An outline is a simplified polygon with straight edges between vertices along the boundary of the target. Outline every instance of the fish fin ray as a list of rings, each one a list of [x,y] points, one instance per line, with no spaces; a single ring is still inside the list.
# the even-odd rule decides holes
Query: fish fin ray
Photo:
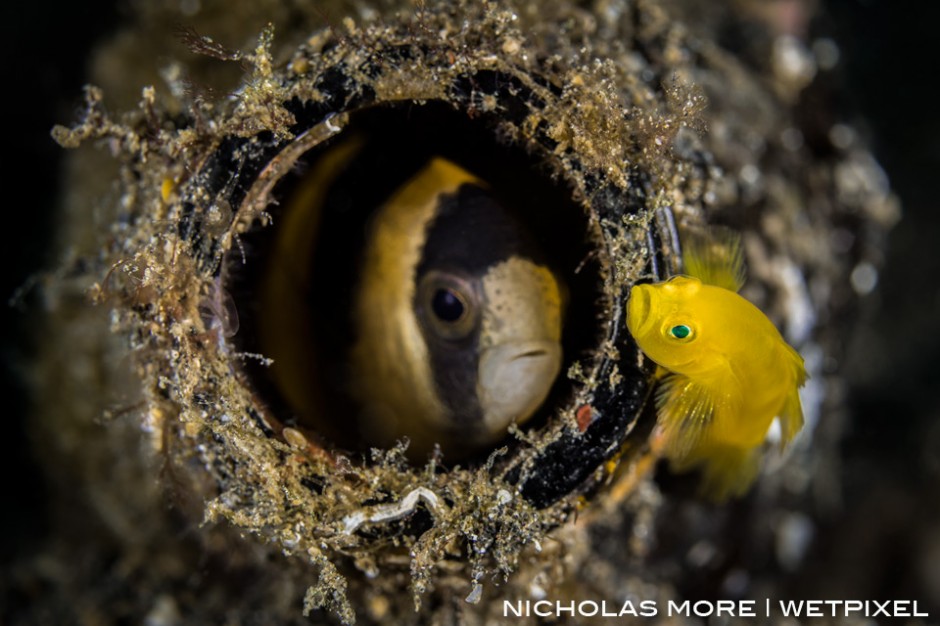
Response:
[[[781,450],[785,448],[801,430],[804,424],[804,418],[800,399],[798,389],[794,388],[788,396],[779,417],[781,429]]]
[[[781,431],[781,450],[785,448],[801,430],[804,424],[804,418],[799,391],[809,377],[805,369],[803,357],[793,348],[787,344],[784,344],[793,368],[794,384],[785,401],[779,416]]]
[[[666,443],[666,455],[671,459],[677,461],[687,457],[702,440],[705,433],[714,418],[715,406],[713,394],[704,386],[685,376],[673,374],[664,378],[657,393],[657,405],[660,425],[664,432]]]
[[[784,346],[788,354],[795,376],[795,384],[796,388],[802,387],[809,378],[809,376],[805,369],[804,360],[797,350],[785,342]]]
[[[683,237],[683,260],[685,273],[696,278],[707,284],[724,288],[734,292],[738,292],[746,280],[746,269],[740,235],[727,228],[713,226],[702,232],[688,233]]]

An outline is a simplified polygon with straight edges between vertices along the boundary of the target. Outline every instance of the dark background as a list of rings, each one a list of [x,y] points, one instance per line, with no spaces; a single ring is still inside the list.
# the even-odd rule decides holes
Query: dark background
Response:
[[[913,12],[912,3],[883,0],[831,0],[814,31],[834,38],[840,46],[843,85],[835,85],[836,108],[865,135],[902,201],[904,218],[892,232],[887,263],[879,277],[879,290],[860,307],[865,323],[854,335],[846,370],[854,419],[843,445],[845,504],[841,512],[823,523],[809,562],[816,580],[829,579],[829,595],[810,585],[806,597],[915,598],[925,592],[916,561],[933,536],[940,561],[940,329],[940,215],[935,198],[940,169],[940,106],[935,85],[940,69],[936,30],[940,13],[931,2],[917,5],[931,9]],[[76,120],[88,55],[92,43],[113,29],[122,17],[112,0],[52,3],[31,2],[3,3],[0,25],[4,49],[3,134],[5,148],[2,265],[0,272],[0,352],[4,431],[0,439],[0,458],[5,466],[0,529],[0,564],[35,548],[43,533],[43,485],[23,431],[29,403],[18,373],[31,351],[30,323],[39,311],[34,298],[18,309],[4,303],[33,272],[56,262],[48,251],[63,150],[48,136],[52,125]]]
[[[22,306],[12,306],[7,302],[37,269],[53,267],[55,258],[49,249],[53,236],[54,216],[64,151],[51,139],[50,130],[57,123],[68,124],[77,119],[82,103],[82,87],[91,45],[118,25],[120,16],[113,0],[3,2],[0,13],[4,66],[4,81],[0,97],[5,154],[2,176],[4,191],[0,278],[0,393],[5,405],[0,416],[4,427],[0,442],[0,465],[3,469],[0,563],[34,549],[44,530],[43,504],[46,493],[26,436],[24,424],[29,414],[29,401],[21,374],[35,343],[32,321],[42,312],[35,294],[27,294]]]

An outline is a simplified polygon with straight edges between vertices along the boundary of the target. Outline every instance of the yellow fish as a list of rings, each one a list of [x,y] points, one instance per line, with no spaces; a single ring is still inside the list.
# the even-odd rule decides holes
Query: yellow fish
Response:
[[[745,494],[758,474],[761,447],[774,418],[780,418],[783,448],[802,429],[803,417],[798,391],[807,378],[802,358],[784,339],[765,313],[736,293],[744,281],[744,264],[738,236],[714,230],[709,237],[692,238],[685,246],[684,263],[689,276],[677,276],[660,283],[633,286],[627,306],[627,327],[642,351],[666,372],[657,394],[658,422],[664,438],[665,455],[675,471],[702,469],[702,493],[716,501]]]

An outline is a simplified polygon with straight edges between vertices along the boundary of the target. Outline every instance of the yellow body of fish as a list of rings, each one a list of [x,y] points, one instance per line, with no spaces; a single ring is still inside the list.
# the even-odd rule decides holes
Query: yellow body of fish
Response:
[[[716,501],[744,494],[757,476],[761,446],[774,419],[779,417],[784,447],[802,428],[803,418],[798,389],[807,379],[801,356],[786,343],[775,326],[758,308],[736,293],[743,282],[743,263],[738,239],[726,237],[724,242],[700,241],[686,247],[685,270],[694,276],[677,276],[663,283],[633,286],[628,304],[627,326],[642,351],[666,371],[657,395],[659,424],[664,436],[665,454],[676,471],[700,468],[703,474],[703,492]]]

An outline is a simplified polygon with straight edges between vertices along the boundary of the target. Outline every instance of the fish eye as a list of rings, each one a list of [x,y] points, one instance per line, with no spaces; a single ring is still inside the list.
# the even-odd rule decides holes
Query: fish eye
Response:
[[[447,322],[455,322],[462,318],[466,310],[463,300],[459,293],[454,290],[445,288],[441,288],[436,290],[432,298],[432,311],[441,320]]]
[[[420,280],[418,307],[421,317],[437,336],[450,340],[461,339],[470,335],[476,326],[478,315],[477,297],[473,284],[469,281],[449,272],[431,271]]]
[[[687,340],[692,338],[693,334],[691,327],[683,324],[679,324],[671,327],[668,332],[671,337],[681,340]]]

